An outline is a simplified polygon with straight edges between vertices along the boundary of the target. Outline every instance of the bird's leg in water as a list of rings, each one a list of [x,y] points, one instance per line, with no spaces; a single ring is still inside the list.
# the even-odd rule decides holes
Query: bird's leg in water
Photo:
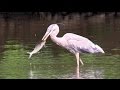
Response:
[[[83,62],[79,56],[79,53],[76,53],[75,55],[77,60],[77,64],[79,67],[79,60],[83,66],[84,65]]]
[[[80,61],[83,66],[84,64],[83,62],[80,57],[79,61]]]
[[[80,77],[79,65],[78,67],[77,65],[76,70],[76,74],[78,80]]]
[[[77,62],[77,66],[79,66],[79,53],[77,53],[75,54]]]

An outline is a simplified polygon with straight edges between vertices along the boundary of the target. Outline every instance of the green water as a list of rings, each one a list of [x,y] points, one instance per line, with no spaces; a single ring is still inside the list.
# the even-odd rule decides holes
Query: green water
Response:
[[[115,18],[109,17],[111,18],[99,17],[92,17],[88,19],[83,18],[81,17],[77,14],[72,14],[72,18],[70,20],[68,15],[63,19],[58,15],[54,17],[49,16],[45,18],[40,18],[36,16],[31,17],[25,16],[20,16],[12,18],[8,18],[7,20],[2,17],[0,19],[1,20],[0,25],[0,39],[1,37],[0,44],[0,79],[120,79],[120,45],[120,28],[119,24],[120,22],[120,18]],[[31,59],[28,59],[29,55],[26,53],[32,51],[34,47],[40,40],[44,34],[48,25],[52,23],[58,23],[56,22],[61,22],[65,23],[65,26],[61,26],[60,28],[60,32],[59,36],[61,36],[68,32],[72,32],[86,37],[88,38],[102,47],[106,53],[104,54],[81,54],[80,56],[84,63],[84,66],[77,67],[76,62],[75,56],[64,49],[58,46],[49,39],[48,39],[45,47],[38,53],[34,55],[33,55]]]

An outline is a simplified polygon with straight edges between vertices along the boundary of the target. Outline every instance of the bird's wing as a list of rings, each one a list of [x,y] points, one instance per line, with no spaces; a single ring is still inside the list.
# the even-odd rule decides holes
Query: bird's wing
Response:
[[[85,40],[90,41],[90,40],[82,36],[76,34],[70,33],[68,33],[63,36],[63,37],[67,39],[68,41],[69,39],[76,40]]]
[[[90,40],[86,38],[75,34],[69,33],[65,35],[64,38],[66,38],[68,44],[67,45],[67,46],[69,49],[79,52],[77,51],[82,52],[88,52],[93,53],[93,51],[94,53],[93,48],[95,48],[95,44],[90,41]]]

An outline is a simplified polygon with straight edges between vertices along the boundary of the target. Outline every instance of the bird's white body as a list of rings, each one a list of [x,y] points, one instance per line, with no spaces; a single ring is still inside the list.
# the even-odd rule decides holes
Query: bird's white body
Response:
[[[49,36],[51,37],[52,41],[56,43],[58,45],[62,47],[63,47],[68,50],[72,53],[75,54],[77,60],[77,64],[79,67],[79,59],[82,65],[83,63],[82,61],[79,57],[79,53],[85,53],[83,52],[92,53],[104,53],[103,49],[99,46],[96,44],[95,44],[88,39],[82,36],[80,36],[76,34],[71,33],[67,33],[62,37],[57,37],[57,35],[59,32],[59,28],[57,24],[51,24],[48,28],[45,34],[42,39],[43,41],[47,41],[46,40],[48,37]],[[41,45],[36,46],[38,47],[34,50],[38,50],[36,51],[40,50],[38,49],[37,48],[41,47]]]
[[[58,45],[63,47],[70,51],[70,52],[75,54],[75,53],[79,52],[80,53],[88,52],[86,53],[104,53],[104,52],[101,47],[96,44],[95,44],[88,39],[82,36],[77,35],[72,33],[67,33],[62,37],[57,37],[50,35],[51,38],[53,42],[54,42]]]

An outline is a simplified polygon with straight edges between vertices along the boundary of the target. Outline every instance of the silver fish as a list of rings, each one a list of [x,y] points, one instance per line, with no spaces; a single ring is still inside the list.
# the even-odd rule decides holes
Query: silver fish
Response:
[[[41,43],[37,44],[32,52],[27,52],[29,55],[30,53],[29,58],[30,59],[32,55],[36,53],[41,49],[44,47],[42,46],[45,46],[46,41],[42,41]]]

